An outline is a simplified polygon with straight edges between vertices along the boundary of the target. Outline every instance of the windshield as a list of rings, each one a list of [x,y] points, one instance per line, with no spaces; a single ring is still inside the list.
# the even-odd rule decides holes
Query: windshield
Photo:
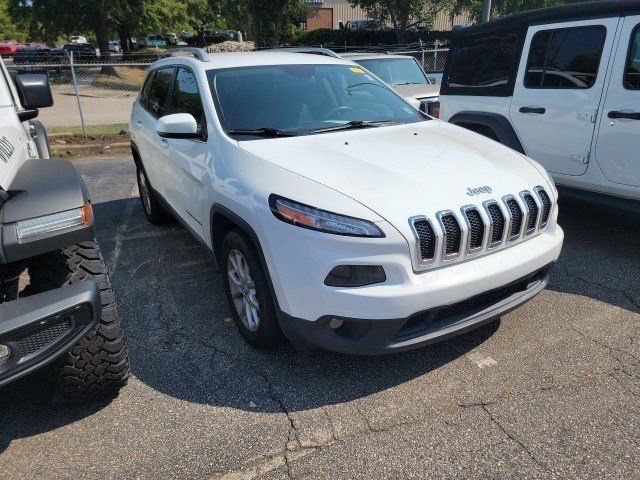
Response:
[[[207,72],[210,88],[223,127],[228,134],[243,131],[245,135],[249,132],[266,129],[299,135],[315,133],[320,130],[350,124],[353,128],[375,126],[371,123],[392,124],[416,122],[424,120],[422,116],[386,86],[357,66],[343,65],[275,65],[211,70]]]
[[[377,58],[373,59],[356,60],[361,65],[387,83],[392,85],[407,84],[428,84],[429,82],[424,73],[417,63],[413,58]]]

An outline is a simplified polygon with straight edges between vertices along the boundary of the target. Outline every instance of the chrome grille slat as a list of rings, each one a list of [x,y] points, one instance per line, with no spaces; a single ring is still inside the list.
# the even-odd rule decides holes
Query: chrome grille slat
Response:
[[[435,214],[436,222],[424,215],[410,217],[409,222],[416,240],[414,252],[417,257],[414,261],[418,264],[417,269],[431,268],[451,262],[457,262],[469,257],[487,254],[524,240],[541,231],[547,226],[553,210],[553,199],[542,186],[537,186],[531,191],[525,190],[516,195],[506,195],[499,200],[491,199],[484,202],[480,207],[476,205],[465,205],[456,213],[451,210],[440,211]]]

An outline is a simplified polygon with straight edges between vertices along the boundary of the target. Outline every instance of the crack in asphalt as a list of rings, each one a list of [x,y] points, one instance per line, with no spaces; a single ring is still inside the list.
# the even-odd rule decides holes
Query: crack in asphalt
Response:
[[[486,414],[491,421],[500,430],[511,440],[521,447],[534,463],[547,472],[554,478],[559,478],[556,473],[551,470],[548,465],[538,459],[528,447],[520,440],[514,435],[509,432],[493,415],[489,410],[486,405],[481,405],[480,407]]]

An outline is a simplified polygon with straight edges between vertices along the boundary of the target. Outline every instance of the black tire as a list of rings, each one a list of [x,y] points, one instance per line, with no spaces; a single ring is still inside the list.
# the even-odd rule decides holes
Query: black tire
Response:
[[[97,326],[90,330],[69,352],[54,363],[53,368],[57,381],[64,395],[69,401],[83,403],[102,397],[114,395],[126,384],[130,374],[129,356],[126,348],[124,334],[117,312],[114,296],[98,244],[94,241],[71,246],[59,251],[52,252],[29,259],[28,268],[30,283],[23,292],[23,296],[35,294],[84,281],[93,280],[99,285],[102,303],[102,315]]]
[[[271,349],[281,345],[285,342],[285,337],[280,328],[266,274],[254,245],[241,231],[233,230],[224,238],[222,252],[222,271],[225,291],[232,316],[241,335],[249,344],[258,349]],[[227,271],[227,264],[230,254],[235,250],[239,251],[246,261],[255,287],[255,293],[259,306],[259,323],[256,331],[251,331],[242,321],[234,303]]]
[[[157,197],[157,193],[152,188],[147,175],[143,168],[138,166],[136,175],[137,179],[140,199],[144,213],[148,221],[154,225],[161,225],[173,222],[173,216],[167,211],[159,201]]]

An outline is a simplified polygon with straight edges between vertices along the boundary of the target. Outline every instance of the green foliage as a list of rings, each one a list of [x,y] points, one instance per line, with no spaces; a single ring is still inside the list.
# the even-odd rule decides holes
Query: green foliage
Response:
[[[491,18],[493,19],[520,12],[530,10],[555,6],[570,3],[577,3],[590,0],[492,0]],[[437,3],[438,8],[458,14],[466,10],[471,14],[471,18],[476,22],[481,21],[483,4],[482,0],[442,0]]]
[[[27,40],[27,36],[23,26],[18,18],[17,18],[10,13],[8,0],[0,0],[0,40],[16,40],[19,42],[23,42]]]

